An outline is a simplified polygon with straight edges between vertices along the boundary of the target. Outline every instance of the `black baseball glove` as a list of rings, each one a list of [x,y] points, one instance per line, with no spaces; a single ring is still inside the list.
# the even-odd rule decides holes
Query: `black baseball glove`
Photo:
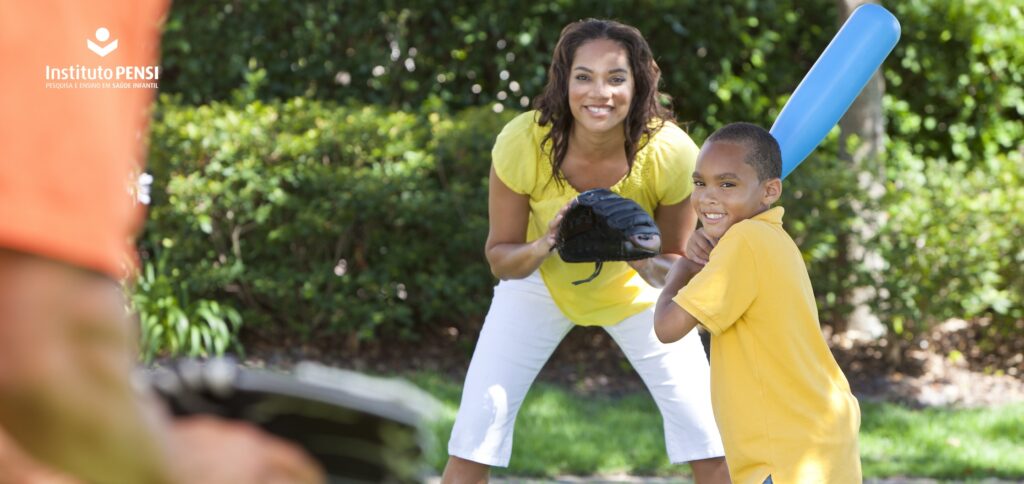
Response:
[[[606,189],[592,189],[578,195],[574,203],[566,212],[560,225],[556,244],[560,257],[567,262],[596,262],[594,274],[586,279],[573,282],[575,286],[590,281],[598,276],[605,261],[628,261],[653,257],[659,254],[661,245],[660,232],[653,218],[644,209],[631,199],[625,198]]]
[[[142,372],[143,378],[176,416],[206,414],[245,421],[281,438],[292,441],[305,449],[324,469],[330,482],[363,483],[392,482],[421,482],[426,469],[420,424],[423,410],[437,404],[430,397],[405,382],[373,378],[353,372],[304,363],[300,364],[293,375],[241,367],[230,360],[221,359],[204,362],[188,359],[171,362],[168,366]]]

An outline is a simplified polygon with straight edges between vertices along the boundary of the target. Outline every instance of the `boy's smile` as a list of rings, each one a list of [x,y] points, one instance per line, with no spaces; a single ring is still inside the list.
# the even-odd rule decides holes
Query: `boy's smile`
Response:
[[[699,154],[693,175],[694,191],[691,198],[706,234],[716,240],[722,237],[733,224],[752,217],[765,210],[778,198],[778,193],[769,189],[770,180],[763,181],[759,180],[757,170],[745,161],[749,148],[743,144],[724,141],[719,141],[704,145]]]

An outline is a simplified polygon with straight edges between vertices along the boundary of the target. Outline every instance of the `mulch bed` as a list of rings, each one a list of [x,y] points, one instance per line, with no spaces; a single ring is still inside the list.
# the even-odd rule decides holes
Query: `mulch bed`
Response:
[[[853,391],[862,399],[900,402],[910,406],[985,406],[1024,401],[1024,337],[1024,321],[997,324],[981,319],[973,321],[950,320],[914,340],[887,339],[860,341],[826,334],[834,355],[850,381]],[[315,343],[293,343],[277,338],[263,338],[249,334],[244,341],[250,365],[287,369],[302,360],[313,360],[327,365],[378,374],[404,374],[417,371],[429,371],[444,374],[458,382],[464,378],[479,329],[479,324],[438,328],[414,341],[360,342],[319,338]],[[600,328],[577,327],[569,333],[538,377],[540,382],[561,386],[583,395],[610,397],[644,391],[643,383],[610,337]]]

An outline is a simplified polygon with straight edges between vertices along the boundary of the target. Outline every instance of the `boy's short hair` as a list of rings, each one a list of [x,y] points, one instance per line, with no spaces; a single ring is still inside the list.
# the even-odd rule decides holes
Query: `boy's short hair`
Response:
[[[744,161],[756,170],[760,181],[776,178],[781,178],[782,167],[781,150],[777,140],[765,129],[754,124],[743,122],[735,122],[727,125],[717,130],[706,139],[705,144],[716,142],[722,142],[741,143],[748,148],[747,156]]]

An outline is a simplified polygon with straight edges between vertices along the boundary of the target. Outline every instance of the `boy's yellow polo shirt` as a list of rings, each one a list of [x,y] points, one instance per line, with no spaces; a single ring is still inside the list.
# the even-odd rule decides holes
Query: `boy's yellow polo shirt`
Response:
[[[594,263],[564,263],[557,254],[551,254],[540,267],[542,277],[554,301],[568,319],[579,325],[610,325],[615,324],[650,307],[657,299],[659,291],[649,286],[626,262],[607,262],[598,278],[575,287],[571,282],[587,278],[594,270]],[[558,184],[553,179],[549,158],[541,150],[541,142],[550,128],[538,125],[536,110],[519,115],[507,124],[499,135],[492,151],[493,166],[499,179],[513,191],[529,197],[530,213],[527,232],[527,241],[535,240],[547,232],[548,224],[562,206],[579,193],[567,183]],[[630,173],[610,188],[613,192],[635,201],[652,215],[658,206],[675,204],[684,200],[692,191],[691,178],[698,150],[694,142],[676,125],[667,122],[638,153]]]
[[[713,249],[708,263],[673,300],[702,323],[712,333],[711,356],[712,401],[734,483],[760,483],[770,474],[778,483],[861,483],[861,470],[858,443],[860,413],[857,401],[821,334],[813,291],[800,251],[782,226],[783,207],[776,207],[732,226]]]

